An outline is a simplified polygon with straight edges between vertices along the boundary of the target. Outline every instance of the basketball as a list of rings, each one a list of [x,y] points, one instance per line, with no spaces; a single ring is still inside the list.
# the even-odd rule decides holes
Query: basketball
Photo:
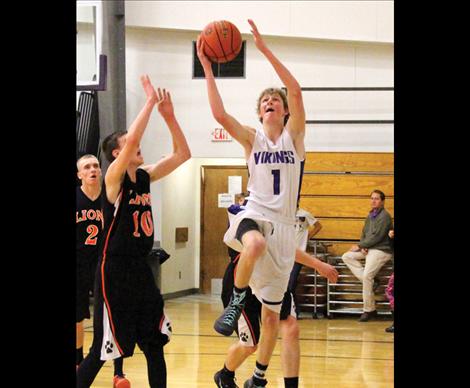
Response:
[[[202,31],[202,35],[205,45],[204,52],[209,59],[213,62],[220,63],[225,63],[231,61],[236,58],[240,51],[242,46],[242,39],[241,34],[237,27],[232,23],[225,20],[215,21],[208,24]]]

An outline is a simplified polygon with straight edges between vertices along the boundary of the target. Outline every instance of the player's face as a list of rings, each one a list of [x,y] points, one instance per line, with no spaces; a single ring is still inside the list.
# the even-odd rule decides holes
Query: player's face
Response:
[[[92,185],[100,184],[101,174],[101,170],[99,162],[96,158],[86,158],[80,161],[78,171],[78,175],[79,179],[81,179],[83,184]]]
[[[372,209],[377,209],[381,207],[383,207],[383,202],[381,199],[380,195],[377,193],[372,193],[371,198],[371,205]]]
[[[142,157],[140,146],[137,150],[136,155],[131,159],[130,163],[135,164],[138,166],[144,163],[143,155]],[[125,135],[121,137],[118,142],[119,142],[120,150],[122,150],[126,142],[126,139],[127,135]]]
[[[261,98],[260,103],[259,116],[263,119],[263,123],[266,122],[273,122],[282,121],[284,124],[284,116],[288,113],[284,106],[282,98],[276,93],[274,94],[266,94]]]

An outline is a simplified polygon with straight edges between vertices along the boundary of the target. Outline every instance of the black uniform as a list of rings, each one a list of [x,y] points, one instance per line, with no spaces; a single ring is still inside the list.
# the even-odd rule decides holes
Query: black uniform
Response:
[[[109,204],[103,188],[103,209],[105,220],[103,248],[96,274],[95,285],[94,318],[94,337],[90,353],[81,364],[77,376],[78,387],[89,387],[105,360],[132,356],[136,342],[144,353],[148,363],[150,387],[166,387],[166,369],[163,352],[163,347],[169,340],[171,333],[170,323],[163,311],[164,303],[159,290],[155,284],[151,269],[146,260],[152,248],[154,231],[150,195],[150,175],[142,169],[137,169],[135,184],[126,172],[121,190],[115,204]]]
[[[80,187],[77,187],[76,204],[76,238],[77,242],[76,249],[76,274],[77,278],[76,287],[76,322],[81,322],[86,318],[90,318],[89,301],[90,292],[93,291],[94,277],[99,255],[99,245],[101,241],[103,226],[103,214],[101,210],[101,202],[100,197],[93,201],[86,196]]]

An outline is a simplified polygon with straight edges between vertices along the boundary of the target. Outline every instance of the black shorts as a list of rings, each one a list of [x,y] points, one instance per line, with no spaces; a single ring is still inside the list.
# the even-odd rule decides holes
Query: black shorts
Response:
[[[93,290],[94,279],[97,263],[97,257],[90,257],[77,252],[76,257],[76,321],[77,323],[90,318],[90,311],[89,307],[90,303],[90,294]]]
[[[259,226],[254,220],[248,218],[244,218],[246,219],[241,220],[236,232],[236,239],[240,241],[241,242],[244,234],[249,231],[254,230],[260,231]]]
[[[163,346],[169,341],[169,335],[165,334],[171,331],[170,323],[164,313],[164,302],[160,292],[155,283],[151,269],[145,258],[113,257],[108,257],[105,262],[104,269],[105,277],[103,285],[101,271],[97,272],[97,279],[95,291],[100,296],[95,298],[95,308],[94,323],[95,337],[97,329],[101,337],[96,342],[100,349],[105,345],[106,333],[103,333],[104,311],[105,307],[115,343],[116,341],[122,357],[132,357],[136,343],[142,349],[148,344],[153,344]]]
[[[295,297],[293,293],[289,291],[286,291],[282,302],[280,316],[280,321],[285,320],[291,315],[295,318],[297,318],[297,310],[295,302]]]

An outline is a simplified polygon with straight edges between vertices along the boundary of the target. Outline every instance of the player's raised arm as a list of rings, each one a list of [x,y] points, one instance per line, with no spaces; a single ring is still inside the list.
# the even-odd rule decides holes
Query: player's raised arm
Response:
[[[125,142],[120,150],[114,150],[115,155],[115,160],[109,166],[105,178],[107,196],[109,201],[114,202],[118,195],[125,172],[131,159],[138,151],[140,145],[140,141],[146,128],[153,109],[157,101],[157,95],[148,75],[142,75],[140,80],[147,97],[145,104],[130,127],[125,137],[121,141]]]
[[[197,40],[197,54],[204,70],[208,94],[209,102],[214,119],[225,128],[233,138],[234,138],[245,148],[245,152],[249,154],[253,142],[254,134],[244,126],[239,123],[235,118],[226,112],[214,78],[210,61],[204,53],[204,41],[200,35]]]
[[[157,109],[165,121],[169,129],[172,139],[173,148],[172,153],[154,164],[142,167],[149,173],[152,182],[169,174],[186,161],[191,158],[191,153],[185,137],[175,116],[170,93],[164,89],[157,88]]]
[[[256,46],[271,64],[284,85],[287,89],[287,96],[290,116],[287,124],[287,128],[295,140],[298,135],[303,139],[305,131],[305,113],[301,89],[300,85],[290,72],[279,60],[266,45],[253,20],[248,19],[248,22],[252,28],[251,32],[252,32],[254,40]]]

